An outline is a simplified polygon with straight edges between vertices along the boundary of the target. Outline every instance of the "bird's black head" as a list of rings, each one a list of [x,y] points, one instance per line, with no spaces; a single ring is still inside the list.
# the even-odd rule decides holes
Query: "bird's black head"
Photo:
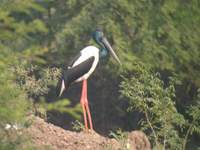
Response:
[[[92,36],[95,42],[101,46],[103,46],[102,43],[102,38],[104,37],[104,33],[103,33],[102,29],[98,28],[92,33]]]
[[[97,29],[93,32],[92,36],[95,42],[101,47],[101,51],[103,55],[108,53],[109,51],[113,57],[117,62],[121,64],[121,63],[118,57],[115,53],[108,41],[104,35],[103,31],[99,28]]]

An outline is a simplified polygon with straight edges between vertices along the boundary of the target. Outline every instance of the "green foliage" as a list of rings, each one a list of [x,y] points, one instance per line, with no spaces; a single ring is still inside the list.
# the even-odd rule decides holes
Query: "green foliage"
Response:
[[[191,133],[190,134],[194,133],[192,132],[198,132],[196,133],[200,134],[200,125],[199,127],[200,121],[199,117],[200,115],[200,104],[198,100],[198,103],[196,105],[192,106],[189,107],[189,115],[191,116],[192,120],[192,121],[193,122],[189,123],[191,127],[191,132],[190,130]]]
[[[188,113],[190,117],[190,121],[187,122],[186,127],[188,128],[183,142],[183,149],[186,149],[186,145],[190,134],[191,136],[194,133],[200,134],[200,118],[199,120],[200,112],[200,89],[198,89],[197,92],[197,101],[195,105],[191,105],[188,109],[187,113]]]
[[[1,33],[0,38],[1,44],[10,47],[13,51],[16,50],[20,50],[20,51],[30,47],[33,42],[36,46],[36,40],[33,40],[31,35],[43,33],[45,33],[48,31],[43,22],[38,18],[37,19],[35,14],[34,16],[34,11],[40,13],[45,11],[45,9],[39,5],[34,2],[34,0],[29,1],[27,0],[18,1],[16,0],[10,0],[0,5],[0,18],[1,22],[0,31]]]
[[[22,126],[24,126],[26,122],[26,117],[30,110],[31,106],[32,103],[29,101],[27,96],[15,82],[16,77],[14,72],[10,66],[9,61],[12,61],[13,63],[17,63],[16,57],[13,52],[7,49],[1,49],[1,53],[0,70],[1,74],[0,81],[1,85],[0,90],[0,119],[1,117],[0,126],[0,149],[21,149],[21,142],[24,141],[19,134],[18,131],[13,131],[11,134],[10,131],[5,131],[6,124],[18,124]]]
[[[73,121],[75,122],[72,122],[73,127],[72,128],[76,131],[82,131],[86,128],[85,127],[82,123],[77,120]]]
[[[200,12],[198,8],[199,5],[197,1],[184,2],[176,0],[177,1],[164,1],[166,2],[149,0],[142,1],[114,0],[96,2],[95,0],[82,2],[78,0],[72,0],[74,1],[61,2],[68,12],[65,14],[68,19],[64,25],[62,30],[55,35],[58,44],[59,50],[66,51],[66,49],[78,51],[85,44],[91,43],[89,35],[97,26],[102,26],[109,38],[113,42],[113,46],[120,54],[120,58],[124,61],[124,66],[130,69],[133,67],[132,62],[137,58],[149,65],[155,68],[159,68],[161,70],[168,70],[177,72],[181,76],[192,79],[196,83],[199,85],[196,76],[188,77],[188,70],[192,75],[200,72],[193,70],[192,68],[197,65],[198,67],[199,57],[199,52],[198,48],[199,34],[200,31],[198,27],[200,18],[199,16]],[[63,14],[55,13],[50,17],[55,18],[60,18],[64,16]],[[59,12],[58,8],[52,6],[55,10]],[[53,2],[55,5],[59,3]]]
[[[127,139],[128,139],[128,135],[125,131],[124,133],[121,129],[117,129],[119,130],[116,130],[116,132],[111,131],[109,135],[110,136],[114,138],[119,142],[122,149],[123,150],[130,150],[130,146]]]
[[[37,148],[32,144],[29,138],[27,138],[27,136],[22,133],[24,132],[22,128],[16,129],[17,128],[3,129],[1,127],[0,132],[0,149],[3,150],[37,150],[39,148],[43,150],[46,150],[41,146],[42,147],[37,147]]]
[[[28,96],[25,91],[21,89],[21,88],[16,82],[17,77],[13,68],[14,64],[20,64],[23,56],[20,52],[27,48],[32,46],[33,42],[31,34],[44,32],[43,33],[47,32],[44,23],[40,22],[42,21],[33,17],[35,16],[30,14],[34,11],[42,12],[45,10],[33,1],[21,0],[23,1],[12,0],[1,2],[0,7],[0,33],[1,31],[0,40],[0,73],[0,84],[1,82],[0,91],[0,119],[1,117],[0,126],[0,149],[23,149],[22,143],[25,143],[25,139],[18,135],[18,131],[12,132],[12,134],[7,133],[11,131],[5,131],[6,124],[18,124],[22,126],[26,123],[26,117],[30,112],[33,103],[29,100]],[[31,20],[25,20],[29,18]]]
[[[121,91],[122,95],[128,98],[129,104],[128,111],[133,111],[137,110],[143,114],[144,114],[144,118],[141,119],[140,124],[141,129],[145,131],[149,136],[155,148],[159,149],[163,148],[166,149],[186,149],[186,146],[189,136],[195,133],[200,134],[199,119],[200,112],[199,95],[199,89],[197,95],[197,101],[195,105],[188,106],[188,112],[190,119],[185,118],[181,113],[177,111],[175,101],[174,103],[175,95],[175,90],[174,86],[177,81],[174,77],[170,79],[168,85],[165,85],[160,78],[159,74],[155,74],[150,71],[146,68],[140,64],[141,65],[135,65],[140,68],[134,70],[134,74],[130,76],[130,72],[128,77],[123,77],[123,81],[120,86],[121,86]],[[181,132],[184,131],[184,134]]]
[[[57,68],[47,68],[43,70],[42,70],[37,66],[30,65],[25,62],[16,65],[13,69],[15,73],[17,76],[16,80],[17,82],[23,90],[27,92],[28,95],[33,97],[36,96],[40,96],[48,93],[49,91],[49,86],[53,85],[55,86],[60,75],[61,74],[59,69]],[[36,73],[37,71],[37,75]]]
[[[71,107],[70,105],[70,101],[67,99],[62,99],[62,100],[51,103],[45,103],[44,100],[42,104],[46,111],[51,111],[53,110],[58,111],[62,113],[67,113],[71,115],[73,117],[77,119],[80,119],[81,109],[80,104],[75,105],[77,106]]]
[[[8,122],[13,123],[20,120],[24,117],[26,112],[27,112],[29,105],[28,103],[26,94],[23,93],[23,91],[21,91],[19,86],[15,83],[15,78],[14,73],[11,69],[9,65],[10,64],[6,62],[9,60],[13,60],[11,61],[16,62],[15,57],[10,50],[2,50],[1,53],[2,58],[0,62],[1,66],[0,67],[1,72],[0,83],[1,83],[0,92],[1,99],[0,100],[1,105],[0,108],[0,114],[1,120],[0,124],[2,125]]]
[[[163,81],[159,79],[159,75],[152,73],[146,69],[139,72],[135,72],[134,75],[129,78],[124,78],[124,80],[121,84],[121,89],[122,87],[121,94],[128,98],[129,102],[129,106],[128,111],[132,111],[137,110],[144,114],[145,118],[140,121],[140,124],[143,130],[147,132],[150,130],[149,135],[157,148],[161,145],[165,148],[174,149],[181,149],[181,138],[178,132],[177,127],[182,128],[185,122],[184,118],[181,114],[177,112],[173,99],[175,95],[174,83],[170,82],[168,86],[165,88]]]
[[[64,99],[56,101],[57,102],[46,103],[44,97],[46,93],[47,95],[50,89],[50,85],[55,87],[61,74],[60,69],[53,67],[55,68],[47,68],[43,70],[42,70],[37,66],[30,65],[30,67],[27,63],[23,62],[25,63],[15,65],[17,66],[13,69],[17,76],[16,80],[21,89],[25,91],[31,98],[40,97],[38,98],[40,102],[37,104],[35,104],[36,108],[35,113],[39,114],[45,118],[46,118],[46,112],[49,111],[58,111],[62,113],[67,113],[74,117],[75,118],[80,119],[80,111],[81,109],[79,104],[78,104],[72,108],[70,105],[70,101],[68,99]]]
[[[200,87],[200,73],[199,69],[200,55],[199,45],[200,25],[200,5],[198,0],[193,0],[189,1],[185,0],[164,1],[146,0],[139,1],[121,0],[104,0],[100,1],[94,0],[87,1],[77,0],[47,0],[43,1],[35,0],[0,0],[0,81],[1,85],[0,90],[0,124],[3,125],[8,122],[23,122],[25,116],[32,108],[32,101],[42,101],[37,106],[40,112],[45,114],[46,110],[59,110],[69,113],[74,117],[78,117],[78,105],[73,109],[67,98],[56,102],[44,104],[43,100],[55,99],[54,88],[61,70],[54,66],[63,66],[81,49],[87,45],[94,44],[90,37],[91,33],[98,26],[102,27],[111,44],[118,54],[123,64],[123,68],[118,71],[120,69],[114,64],[106,60],[99,63],[104,67],[98,67],[98,73],[94,74],[95,81],[93,85],[99,93],[93,91],[91,96],[96,97],[97,101],[92,103],[96,108],[93,113],[96,121],[104,119],[104,122],[114,124],[112,118],[126,117],[130,120],[121,106],[121,102],[116,91],[119,83],[119,72],[126,71],[130,73],[131,77],[124,78],[123,87],[124,95],[130,100],[129,112],[137,109],[145,114],[146,119],[141,122],[143,129],[149,129],[148,118],[156,135],[158,143],[167,147],[175,147],[173,144],[180,148],[180,144],[181,138],[187,139],[195,132],[199,133],[199,103],[194,90]],[[168,77],[175,74],[180,84],[168,83]],[[181,130],[184,123],[184,132],[179,132],[177,128]],[[155,135],[149,133],[155,143]],[[161,74],[154,74],[155,70]],[[180,109],[177,113],[176,105]],[[146,69],[150,67],[152,71]],[[92,91],[92,87],[87,91]],[[183,118],[182,114],[184,114],[185,122]],[[100,116],[98,112],[102,112]],[[186,138],[182,135],[186,134]]]

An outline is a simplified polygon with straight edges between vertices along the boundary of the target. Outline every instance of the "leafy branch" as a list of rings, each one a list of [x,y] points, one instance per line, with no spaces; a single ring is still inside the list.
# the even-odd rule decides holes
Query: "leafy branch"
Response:
[[[188,140],[189,135],[193,134],[195,132],[199,134],[200,134],[200,117],[199,119],[200,113],[200,89],[198,89],[197,92],[197,101],[195,105],[189,106],[189,108],[187,112],[189,115],[191,119],[191,120],[192,121],[187,124],[188,125],[188,129],[187,129],[185,137],[183,141],[183,148],[181,149],[185,150],[186,149],[186,145]]]

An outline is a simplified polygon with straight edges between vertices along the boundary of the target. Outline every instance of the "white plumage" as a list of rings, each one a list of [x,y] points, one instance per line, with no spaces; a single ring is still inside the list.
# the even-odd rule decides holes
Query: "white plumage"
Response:
[[[92,74],[96,67],[99,61],[99,49],[97,47],[93,46],[88,46],[86,47],[82,50],[80,51],[81,55],[74,63],[72,66],[72,68],[87,60],[88,59],[93,56],[94,57],[94,61],[90,70],[82,76],[75,81],[76,82],[78,82],[88,79],[88,77]]]
[[[99,61],[99,49],[97,47],[93,46],[88,46],[86,47],[80,51],[80,56],[74,60],[73,59],[73,64],[72,64],[69,66],[68,67],[69,70],[72,69],[78,65],[88,60],[89,58],[94,57],[94,60],[90,69],[85,73],[77,79],[74,81],[72,82],[80,82],[84,80],[87,80],[90,75],[92,74],[96,67]],[[61,83],[59,95],[60,97],[61,95],[66,88],[65,82],[63,78],[61,81]]]

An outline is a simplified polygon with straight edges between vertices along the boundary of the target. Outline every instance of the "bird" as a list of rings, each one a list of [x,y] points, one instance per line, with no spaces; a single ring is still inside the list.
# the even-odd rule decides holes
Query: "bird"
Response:
[[[96,68],[98,63],[100,59],[110,56],[111,55],[121,66],[121,62],[120,60],[111,46],[107,39],[104,35],[103,31],[100,29],[96,29],[92,34],[92,36],[93,40],[97,43],[98,47],[94,46],[91,45],[84,48],[74,57],[67,67],[63,68],[61,77],[59,82],[58,83],[58,96],[61,96],[65,90],[67,90],[73,83],[82,82],[82,90],[81,95],[80,102],[83,112],[84,122],[85,128],[86,130],[90,129],[93,130],[93,125],[87,95],[87,80],[92,74]],[[88,122],[90,127],[89,129],[88,127]]]

